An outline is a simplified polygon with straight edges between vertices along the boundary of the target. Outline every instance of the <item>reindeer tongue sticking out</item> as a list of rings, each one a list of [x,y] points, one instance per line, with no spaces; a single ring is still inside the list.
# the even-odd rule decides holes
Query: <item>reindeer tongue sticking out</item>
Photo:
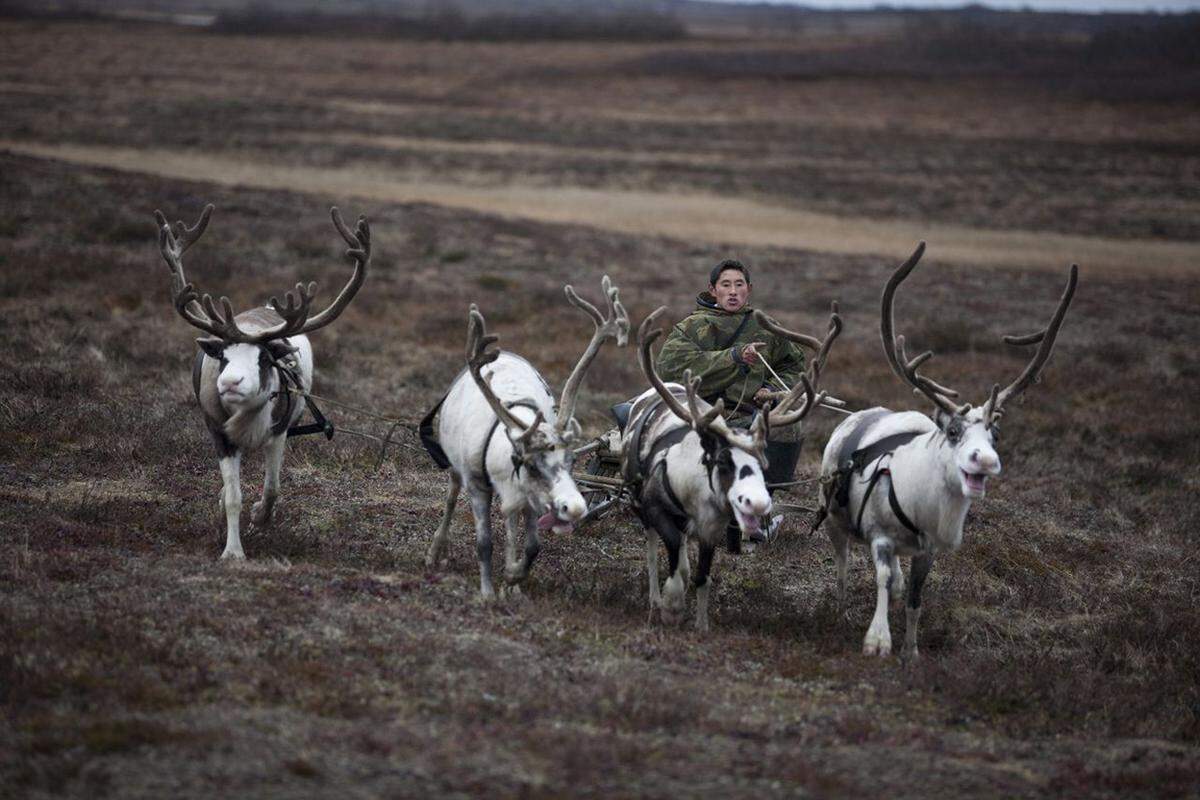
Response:
[[[548,512],[537,519],[537,528],[541,531],[551,530],[555,533],[563,534],[572,532],[574,528],[574,524],[568,521],[561,520],[552,512]]]

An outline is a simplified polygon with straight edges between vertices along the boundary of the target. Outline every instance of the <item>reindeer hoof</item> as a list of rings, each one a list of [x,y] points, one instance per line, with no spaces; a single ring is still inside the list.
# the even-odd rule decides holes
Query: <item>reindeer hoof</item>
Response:
[[[685,609],[682,604],[676,607],[664,604],[660,608],[660,614],[663,624],[672,627],[679,627],[685,622]]]
[[[505,580],[509,585],[514,586],[522,583],[528,577],[528,573],[522,564],[512,566],[508,566],[505,570]]]
[[[259,501],[252,506],[252,521],[255,526],[266,526],[270,525],[273,519],[274,502]]]
[[[528,596],[524,595],[520,586],[511,584],[504,588],[504,598],[507,602],[520,605],[528,602]]]
[[[891,653],[891,642],[887,639],[877,639],[869,636],[864,642],[863,651],[864,655],[871,656],[888,657]]]
[[[425,558],[425,564],[427,568],[436,568],[445,561],[443,548],[436,543],[427,551]]]
[[[235,549],[226,548],[220,557],[221,561],[241,562],[246,560],[244,552],[241,548]]]
[[[493,589],[487,588],[489,589],[482,590],[478,598],[479,604],[484,607],[491,607],[495,605],[497,600],[496,594]]]

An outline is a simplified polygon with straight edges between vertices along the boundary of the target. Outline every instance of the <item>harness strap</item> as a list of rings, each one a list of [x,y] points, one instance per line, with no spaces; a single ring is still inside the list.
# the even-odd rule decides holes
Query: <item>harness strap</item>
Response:
[[[838,486],[837,498],[840,505],[848,505],[849,499],[849,475],[856,473],[861,473],[868,465],[885,455],[889,455],[899,447],[907,443],[920,434],[912,432],[904,432],[883,438],[865,447],[853,451],[848,458],[839,465],[839,473],[845,473]]]
[[[862,499],[855,525],[854,532],[858,537],[862,539],[862,520],[869,498],[877,483],[883,476],[887,476],[889,480],[888,502],[893,513],[901,524],[909,531],[915,535],[920,543],[924,544],[924,534],[903,511],[896,495],[894,478],[889,468],[880,465],[874,472]]]
[[[332,422],[325,417],[310,396],[304,395],[305,403],[315,422],[306,425],[290,427],[287,431],[287,437],[319,433],[324,434],[327,440],[332,440],[335,433],[335,428]]]
[[[660,409],[664,407],[664,402],[661,397],[656,397],[633,421],[634,426],[629,435],[629,451],[633,456],[623,460],[622,471],[622,476],[625,482],[634,485],[640,484],[645,477],[641,459],[637,458],[645,428],[649,421],[660,413]],[[674,393],[681,396],[678,391]]]
[[[889,505],[900,523],[917,537],[919,542],[924,543],[924,534],[911,520],[903,511],[896,496],[894,480],[889,472]]]
[[[674,507],[672,515],[678,518],[686,518],[687,514],[678,498],[671,487],[667,469],[667,460],[664,456],[655,464],[651,465],[655,457],[683,440],[692,429],[687,426],[682,426],[673,429],[660,437],[655,441],[646,457],[640,464],[640,472],[648,478],[652,477],[655,471],[661,472],[661,481],[668,499]]]
[[[498,416],[490,429],[483,448],[480,474],[489,490],[495,488],[487,472],[487,458],[491,442],[497,429],[502,424]],[[532,399],[524,399],[504,403],[505,408],[511,409],[517,407],[527,408],[537,413],[540,409]],[[519,464],[514,460],[514,475],[519,469]]]
[[[282,394],[286,399],[284,410],[279,420],[272,425],[271,432],[276,436],[286,433],[287,437],[321,433],[329,440],[333,438],[336,430],[332,422],[325,417],[311,397],[304,391],[299,377],[292,368],[272,358],[271,362],[279,375],[280,390],[274,393],[273,400]],[[316,422],[305,425],[289,426],[295,402],[293,392],[289,389],[294,387],[301,395],[307,408]]]

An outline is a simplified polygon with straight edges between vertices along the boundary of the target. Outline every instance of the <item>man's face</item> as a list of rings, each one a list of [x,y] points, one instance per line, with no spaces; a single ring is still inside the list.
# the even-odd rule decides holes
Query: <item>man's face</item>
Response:
[[[739,310],[747,303],[751,289],[742,272],[735,269],[726,269],[719,275],[716,283],[710,285],[709,291],[716,298],[717,304],[720,308],[729,312],[734,312]]]

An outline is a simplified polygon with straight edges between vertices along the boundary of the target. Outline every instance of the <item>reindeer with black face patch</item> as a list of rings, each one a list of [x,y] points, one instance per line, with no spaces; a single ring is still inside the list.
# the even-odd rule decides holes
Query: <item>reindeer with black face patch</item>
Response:
[[[937,555],[955,550],[961,545],[965,518],[972,501],[985,497],[987,480],[1000,474],[1002,464],[995,448],[998,421],[1006,406],[1038,378],[1050,355],[1076,287],[1078,268],[1072,264],[1067,285],[1048,327],[1028,336],[1004,336],[1009,345],[1040,345],[1030,362],[1014,382],[1002,390],[997,383],[983,407],[957,403],[958,393],[917,371],[933,354],[929,351],[908,359],[903,336],[894,334],[893,298],[898,287],[916,266],[925,248],[924,241],[887,282],[882,298],[880,331],[885,354],[895,374],[937,407],[932,418],[918,412],[895,412],[882,408],[867,409],[845,419],[832,434],[823,455],[821,501],[829,516],[824,522],[834,550],[839,600],[845,598],[848,547],[851,540],[869,550],[876,569],[876,609],[862,646],[865,654],[887,656],[893,647],[887,618],[889,597],[897,599],[904,593],[904,577],[898,557],[911,556],[906,613],[905,653],[914,658],[918,653],[917,638],[922,588]]]
[[[481,600],[491,602],[495,596],[491,567],[492,549],[490,510],[493,497],[498,495],[506,529],[505,581],[515,595],[526,578],[541,548],[539,533],[569,533],[588,510],[570,474],[574,447],[582,433],[575,416],[576,398],[587,370],[605,341],[612,338],[622,347],[628,339],[629,321],[616,289],[606,275],[602,282],[608,316],[578,296],[570,285],[564,288],[569,302],[590,316],[596,328],[587,348],[565,383],[557,406],[546,381],[528,361],[510,352],[488,349],[499,337],[487,334],[484,318],[475,305],[470,306],[466,370],[456,378],[440,406],[436,438],[450,469],[450,483],[443,516],[425,559],[430,567],[443,559],[454,507],[462,487],[466,485],[475,522]],[[518,557],[517,545],[522,529],[525,534],[524,554]]]
[[[330,210],[334,226],[350,247],[347,253],[356,263],[350,280],[328,308],[315,315],[309,315],[317,284],[297,284],[294,292],[288,291],[283,305],[273,296],[268,305],[235,315],[228,297],[220,297],[219,307],[207,293],[201,297],[185,277],[181,256],[206,230],[214,206],[207,205],[197,223],[190,228],[177,221],[174,232],[161,212],[155,211],[161,253],[172,273],[172,300],[183,320],[210,335],[196,340],[199,347],[193,370],[193,387],[216,448],[223,480],[219,506],[226,519],[227,535],[222,559],[245,559],[239,529],[241,505],[240,470],[242,453],[266,449],[263,494],[252,510],[254,525],[266,525],[271,521],[279,490],[279,479],[288,430],[301,415],[305,404],[288,389],[311,390],[313,371],[313,352],[307,334],[333,322],[353,299],[365,279],[371,248],[370,231],[365,218],[360,217],[354,230],[348,229],[336,207]]]
[[[698,563],[693,580],[697,595],[696,626],[699,631],[708,631],[708,579],[717,547],[725,540],[731,517],[745,536],[757,531],[771,511],[773,503],[764,479],[766,443],[769,427],[799,424],[826,396],[815,394],[814,383],[842,326],[835,310],[828,333],[809,369],[775,409],[768,408],[756,416],[749,430],[731,428],[723,417],[723,400],[711,405],[696,395],[700,381],[685,372],[685,385],[664,383],[656,372],[650,348],[663,329],[650,330],[666,307],[660,307],[642,322],[638,334],[640,366],[653,387],[635,399],[622,439],[622,471],[624,479],[635,487],[634,508],[646,529],[646,551],[651,617],[658,608],[665,623],[675,625],[683,620],[690,571],[686,543],[689,536],[698,542]],[[661,539],[668,555],[668,578],[660,593],[658,582],[658,548]],[[778,332],[791,337],[799,336],[776,326]]]

